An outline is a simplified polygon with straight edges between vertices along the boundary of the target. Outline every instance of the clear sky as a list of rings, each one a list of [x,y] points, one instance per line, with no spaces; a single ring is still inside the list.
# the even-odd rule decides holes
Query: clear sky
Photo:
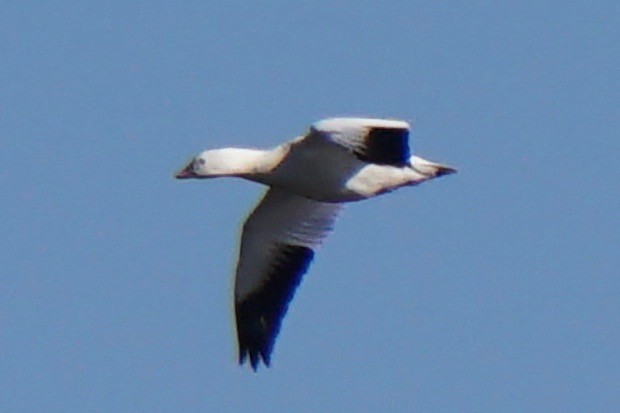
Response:
[[[156,0],[131,2],[3,2],[0,13],[0,411],[5,412],[401,412],[620,412],[620,164],[620,7],[618,1],[466,2],[357,1],[177,2]],[[242,180],[176,181],[171,175],[199,150],[224,146],[270,147],[304,132],[312,121],[339,114],[403,118],[413,123],[412,150],[419,155],[459,167],[459,174],[347,207],[336,230],[318,254],[290,309],[274,351],[272,368],[253,373],[237,365],[231,298],[232,277],[241,223],[264,189]]]

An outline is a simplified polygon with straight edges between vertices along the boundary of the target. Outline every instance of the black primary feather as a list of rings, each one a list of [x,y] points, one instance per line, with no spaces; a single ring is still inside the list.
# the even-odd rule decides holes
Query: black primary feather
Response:
[[[294,245],[278,245],[276,254],[265,281],[258,290],[250,294],[242,301],[236,304],[235,308],[239,349],[239,364],[243,364],[248,356],[253,370],[255,371],[261,359],[266,366],[270,366],[270,358],[276,338],[280,329],[282,320],[301,280],[314,256],[314,251],[306,247]]]
[[[360,159],[364,161],[381,165],[404,165],[408,164],[410,157],[410,153],[408,141],[409,137],[409,130],[404,128],[372,127],[364,138],[362,144],[353,149],[354,154]]]

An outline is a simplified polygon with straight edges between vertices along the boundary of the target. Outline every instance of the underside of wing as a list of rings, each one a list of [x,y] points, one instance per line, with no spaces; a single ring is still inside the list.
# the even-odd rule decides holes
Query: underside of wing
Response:
[[[254,211],[249,216],[244,226],[235,281],[235,309],[240,365],[249,358],[250,364],[255,371],[261,360],[265,365],[269,365],[274,344],[290,302],[303,276],[307,271],[314,256],[314,251],[329,233],[341,208],[340,204],[331,204],[310,200],[273,187],[266,194]]]

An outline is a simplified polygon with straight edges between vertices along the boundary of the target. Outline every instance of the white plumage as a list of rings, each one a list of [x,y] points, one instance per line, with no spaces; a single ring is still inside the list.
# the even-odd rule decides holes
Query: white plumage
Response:
[[[457,172],[453,168],[410,155],[408,143],[409,126],[405,121],[362,118],[330,118],[315,123],[306,134],[270,150],[230,148],[207,150],[198,155],[175,176],[180,179],[189,178],[239,177],[271,186],[244,224],[235,281],[235,306],[240,364],[248,358],[254,371],[261,360],[268,366],[274,344],[289,303],[303,275],[307,270],[316,249],[331,231],[343,203],[362,200],[388,192],[403,186],[411,186],[439,176]]]

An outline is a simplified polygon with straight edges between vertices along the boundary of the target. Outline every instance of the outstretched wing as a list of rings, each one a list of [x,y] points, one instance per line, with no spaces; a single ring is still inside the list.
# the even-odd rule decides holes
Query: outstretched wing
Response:
[[[403,165],[408,164],[410,159],[409,138],[409,126],[407,122],[395,120],[358,118],[332,118],[319,121],[312,126],[307,139],[325,139],[345,147],[361,160],[381,165]]]
[[[255,371],[261,359],[268,366],[276,337],[279,331],[281,323],[296,289],[307,270],[314,255],[314,251],[331,231],[338,214],[342,207],[340,204],[324,203],[304,198],[276,188],[270,188],[245,222],[241,239],[240,254],[235,280],[235,309],[239,350],[239,363],[243,364],[247,357]]]

